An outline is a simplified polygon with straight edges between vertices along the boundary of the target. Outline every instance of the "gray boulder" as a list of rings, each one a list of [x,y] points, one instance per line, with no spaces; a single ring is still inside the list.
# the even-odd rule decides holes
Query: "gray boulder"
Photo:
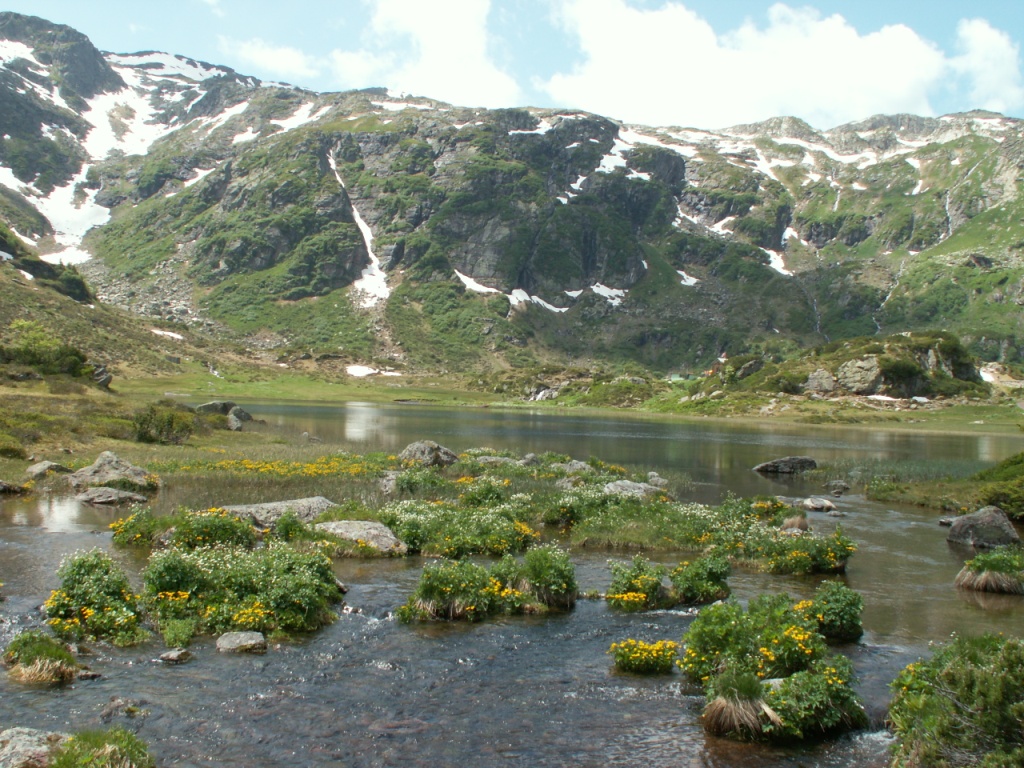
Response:
[[[659,488],[668,488],[668,481],[664,478],[654,471],[648,472],[647,480],[648,484],[652,485]]]
[[[813,458],[802,456],[793,456],[780,458],[761,463],[753,468],[756,472],[770,474],[794,474],[814,469],[818,466]]]
[[[235,405],[228,413],[228,417],[233,417],[242,422],[253,421],[253,417],[249,413],[239,406]]]
[[[287,512],[291,510],[303,523],[309,523],[325,511],[338,505],[324,497],[309,497],[299,499],[243,505],[236,505],[224,507],[227,511],[240,517],[249,519],[256,525],[260,527],[269,527],[275,523]]]
[[[398,457],[401,461],[415,463],[424,466],[448,466],[455,463],[459,458],[455,453],[433,441],[426,440],[412,443],[401,452]]]
[[[839,479],[834,479],[825,483],[823,487],[833,495],[838,497],[850,489],[850,485],[846,481]]]
[[[805,384],[805,389],[808,391],[823,394],[827,394],[831,393],[835,390],[836,382],[835,377],[827,370],[822,368],[814,371],[809,375]]]
[[[805,509],[811,511],[821,511],[830,512],[836,509],[835,504],[830,500],[819,497],[808,497],[801,502],[801,506]]]
[[[508,457],[498,456],[479,456],[474,459],[478,463],[484,466],[498,466],[516,463],[516,460]]]
[[[74,497],[76,501],[95,505],[119,505],[133,503],[147,503],[147,497],[131,492],[108,487],[99,486],[89,488]]]
[[[195,407],[196,413],[216,414],[227,415],[237,406],[233,401],[212,401]]]
[[[408,550],[407,546],[395,536],[391,529],[379,522],[350,520],[320,523],[315,526],[317,529],[349,541],[360,542],[386,555],[403,556],[407,554]]]
[[[554,463],[550,465],[551,469],[558,471],[562,471],[569,475],[578,475],[592,472],[593,468],[588,464],[584,462],[576,460],[570,460],[569,462],[561,463]]]
[[[880,366],[876,356],[868,356],[864,358],[849,361],[840,366],[837,372],[837,380],[840,387],[854,394],[868,395],[877,393],[882,377]]]
[[[193,658],[192,653],[186,649],[182,648],[177,648],[163,653],[159,656],[159,660],[167,664],[176,665],[185,663]]]
[[[218,637],[216,643],[217,650],[223,652],[246,653],[266,653],[268,646],[265,636],[261,632],[244,631],[242,632],[228,632]]]
[[[26,469],[25,474],[32,479],[39,479],[49,473],[65,474],[73,472],[70,468],[52,461],[43,461],[32,465]]]
[[[966,545],[979,549],[996,547],[1020,543],[1020,539],[1016,531],[1004,512],[999,507],[987,506],[973,513],[956,518],[951,525],[947,540],[952,543]]]
[[[151,481],[145,469],[133,465],[117,457],[113,452],[106,451],[101,453],[94,463],[69,475],[69,482],[76,489],[94,486],[125,485],[132,486],[141,490],[150,489]]]
[[[384,472],[378,481],[378,486],[384,495],[394,495],[397,491],[397,478],[401,473],[398,471],[389,470]]]
[[[232,413],[227,415],[227,428],[231,431],[242,431],[244,422]]]
[[[41,768],[49,764],[51,753],[64,741],[69,738],[69,734],[19,727],[6,729],[0,732],[0,768]]]
[[[660,487],[646,483],[641,483],[625,480],[618,480],[607,483],[603,488],[603,492],[607,494],[625,496],[630,496],[644,498],[648,497],[665,495],[665,491]]]

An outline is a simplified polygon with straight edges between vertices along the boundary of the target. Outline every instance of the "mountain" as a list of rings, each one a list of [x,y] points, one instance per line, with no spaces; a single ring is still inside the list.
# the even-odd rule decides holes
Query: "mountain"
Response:
[[[972,350],[991,360],[1016,361],[1024,355],[1023,202],[1024,122],[984,111],[928,118],[907,115],[880,116],[822,131],[790,116],[721,130],[627,125],[575,109],[471,109],[379,89],[321,94],[245,76],[231,69],[160,52],[101,53],[79,32],[32,17],[3,12],[0,17],[0,217],[14,238],[49,262],[74,262],[100,300],[279,353],[306,351],[410,369],[495,369],[593,360],[634,361],[658,371],[698,369],[723,353],[776,353],[859,335],[929,329],[958,331]],[[50,280],[73,283],[76,270],[63,270]]]

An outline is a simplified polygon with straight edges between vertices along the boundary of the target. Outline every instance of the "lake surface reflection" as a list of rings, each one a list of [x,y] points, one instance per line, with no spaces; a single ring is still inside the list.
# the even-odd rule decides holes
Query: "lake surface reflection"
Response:
[[[178,668],[152,661],[162,649],[157,641],[126,651],[99,646],[89,662],[103,677],[53,691],[25,689],[0,678],[0,724],[72,730],[103,725],[101,714],[113,695],[141,700],[148,715],[123,723],[151,743],[161,765],[289,766],[716,766],[884,766],[890,739],[881,729],[889,681],[903,665],[928,652],[929,641],[993,630],[1024,636],[1024,597],[960,595],[951,585],[965,555],[950,549],[933,512],[870,502],[852,494],[836,501],[844,518],[811,515],[815,529],[827,532],[838,523],[859,544],[845,580],[865,596],[865,638],[849,652],[875,729],[831,744],[795,750],[738,744],[706,737],[698,724],[702,697],[678,678],[646,679],[613,673],[605,652],[611,642],[629,637],[678,639],[693,618],[688,610],[622,615],[586,600],[569,616],[510,618],[480,625],[407,627],[387,616],[414,589],[423,560],[338,561],[335,571],[351,588],[346,601],[359,610],[306,640],[274,648],[264,657],[219,657],[208,640],[195,644],[196,661]],[[676,421],[666,418],[438,408],[417,405],[240,403],[286,440],[307,432],[322,440],[324,450],[397,451],[416,439],[433,439],[457,451],[483,446],[529,452],[553,451],[694,478],[693,500],[716,503],[724,493],[806,495],[822,490],[799,478],[782,484],[751,472],[753,464],[782,455],[809,454],[819,461],[897,459],[997,461],[1024,448],[1022,438],[944,435]],[[39,624],[37,607],[56,584],[54,571],[65,553],[95,546],[111,549],[108,525],[119,513],[77,505],[66,497],[4,499],[0,508],[0,579],[6,600],[0,604],[0,646],[22,627]],[[819,579],[737,572],[729,581],[741,601],[767,591],[809,596]],[[608,586],[607,552],[574,554],[582,589],[602,590]],[[136,576],[143,564],[133,553],[111,551]]]

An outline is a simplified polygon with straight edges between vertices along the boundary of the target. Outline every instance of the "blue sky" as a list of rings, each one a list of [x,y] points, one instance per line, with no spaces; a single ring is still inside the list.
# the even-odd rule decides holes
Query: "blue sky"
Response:
[[[101,49],[119,52],[161,50],[224,65],[267,80],[282,80],[320,91],[379,86],[469,106],[526,106],[580,108],[629,122],[716,128],[785,114],[799,116],[820,129],[882,113],[940,114],[982,108],[1024,117],[1024,90],[1020,46],[1024,30],[1024,4],[1013,0],[948,0],[767,2],[763,0],[337,0],[330,2],[243,0],[178,0],[174,4],[116,0],[34,0],[7,2],[3,9],[38,15],[80,29]]]

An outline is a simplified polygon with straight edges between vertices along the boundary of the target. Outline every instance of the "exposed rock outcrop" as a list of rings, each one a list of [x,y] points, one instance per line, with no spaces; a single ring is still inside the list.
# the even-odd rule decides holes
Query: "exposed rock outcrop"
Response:
[[[839,386],[853,394],[868,395],[877,393],[879,387],[882,381],[882,374],[880,365],[877,356],[870,355],[863,358],[849,361],[840,366],[836,376]]]

